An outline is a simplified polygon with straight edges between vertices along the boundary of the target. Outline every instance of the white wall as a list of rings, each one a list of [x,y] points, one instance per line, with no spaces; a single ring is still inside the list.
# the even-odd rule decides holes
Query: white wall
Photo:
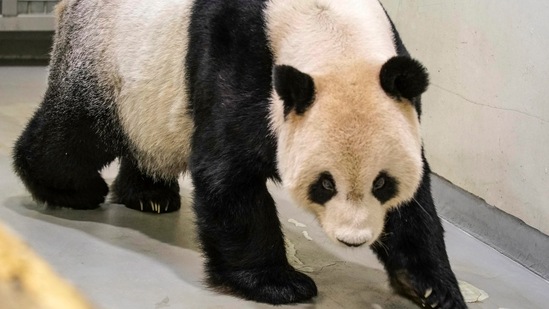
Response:
[[[398,28],[407,47],[414,57],[423,62],[430,71],[431,85],[423,101],[422,127],[427,156],[435,172],[462,188],[484,199],[490,204],[521,219],[531,226],[549,235],[549,101],[549,0],[462,0],[458,1],[410,0],[381,0]]]

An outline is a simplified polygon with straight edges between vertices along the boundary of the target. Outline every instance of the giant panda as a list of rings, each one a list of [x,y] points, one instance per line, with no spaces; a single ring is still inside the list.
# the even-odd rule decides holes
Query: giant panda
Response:
[[[188,170],[194,186],[194,208],[200,244],[205,256],[207,282],[217,290],[255,301],[276,304],[304,302],[318,295],[314,280],[292,268],[287,260],[281,228],[274,202],[267,189],[266,180],[274,180],[286,188],[296,203],[313,212],[329,238],[346,247],[370,246],[384,265],[394,290],[424,306],[440,308],[466,308],[447,258],[442,227],[431,198],[429,168],[424,156],[420,133],[420,96],[428,87],[428,72],[418,61],[410,58],[385,10],[377,0],[232,0],[61,0],[56,9],[57,23],[47,88],[42,102],[14,146],[14,169],[35,199],[48,205],[91,210],[105,201],[109,188],[98,171],[119,157],[120,170],[110,189],[111,201],[144,212],[165,213],[180,209],[178,176]]]

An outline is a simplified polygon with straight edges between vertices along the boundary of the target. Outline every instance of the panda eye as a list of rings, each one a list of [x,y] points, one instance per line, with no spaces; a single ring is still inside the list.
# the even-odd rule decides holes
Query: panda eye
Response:
[[[327,190],[328,191],[334,191],[334,184],[332,180],[328,178],[326,178],[322,180],[322,185],[323,189]]]
[[[333,176],[328,172],[322,172],[317,178],[309,187],[309,199],[314,203],[322,205],[329,201],[334,196],[337,194],[336,185]]]
[[[397,180],[384,171],[379,173],[379,174],[373,182],[371,192],[382,204],[386,202],[397,195],[398,191],[398,184]]]
[[[385,178],[382,176],[378,176],[374,182],[373,185],[372,189],[375,191],[376,191],[382,188],[385,184]]]

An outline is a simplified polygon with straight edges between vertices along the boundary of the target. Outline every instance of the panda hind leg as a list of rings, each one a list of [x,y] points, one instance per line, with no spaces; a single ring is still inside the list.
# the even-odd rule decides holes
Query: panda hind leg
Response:
[[[181,205],[181,199],[179,193],[179,185],[177,179],[168,180],[155,178],[142,172],[137,165],[136,160],[132,157],[126,156],[121,158],[120,168],[117,176],[111,187],[112,193],[111,202],[115,203],[124,204],[126,207],[144,212],[161,213],[173,212],[179,210]]]
[[[13,168],[35,200],[51,207],[64,207],[76,209],[94,209],[104,202],[109,190],[108,186],[99,173],[101,169],[115,159],[115,155],[105,147],[103,147],[96,133],[91,128],[92,121],[85,116],[77,113],[65,113],[69,117],[52,116],[52,111],[42,107],[36,112],[15,144],[13,154]]]

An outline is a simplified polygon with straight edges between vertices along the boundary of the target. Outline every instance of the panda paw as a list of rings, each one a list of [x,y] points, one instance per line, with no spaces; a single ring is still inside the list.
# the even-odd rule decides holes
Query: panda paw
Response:
[[[465,309],[467,306],[460,291],[457,283],[452,273],[435,275],[423,273],[411,274],[405,270],[399,270],[391,279],[391,284],[399,294],[409,298],[422,307],[427,308],[454,309]]]
[[[254,301],[276,305],[295,303],[301,303],[309,300],[318,294],[316,285],[312,279],[306,275],[299,272],[290,267],[275,267],[271,268],[247,270],[242,270],[219,273],[210,273],[210,284],[223,292]]]
[[[142,190],[121,190],[115,186],[113,192],[113,196],[110,201],[114,203],[123,204],[129,208],[144,212],[159,213],[157,214],[171,212],[179,210],[181,206],[181,199],[178,191],[165,187],[149,188]]]

